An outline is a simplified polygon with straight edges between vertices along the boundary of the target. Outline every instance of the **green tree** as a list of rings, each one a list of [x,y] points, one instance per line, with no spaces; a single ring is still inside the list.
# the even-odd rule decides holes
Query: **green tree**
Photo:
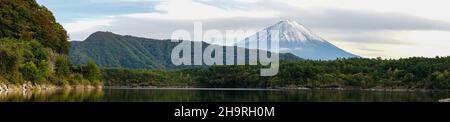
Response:
[[[69,49],[70,43],[68,42],[68,38],[67,33],[63,27],[57,22],[51,12],[45,7],[40,5],[34,0],[0,0],[0,38],[4,38],[6,37],[26,40],[27,41],[34,39],[38,40],[41,44],[52,49],[57,52],[67,54]]]
[[[41,80],[42,82],[42,77],[39,71],[39,70],[33,62],[28,62],[22,65],[20,69],[22,74],[25,79],[25,80],[30,81],[34,83],[40,83]]]
[[[431,74],[430,82],[430,86],[429,87],[433,89],[442,89],[449,88],[449,85],[447,79],[448,81],[450,73],[447,71],[442,72],[438,71],[437,71]]]
[[[49,58],[47,49],[42,45],[38,42],[36,41],[31,41],[30,43],[31,51],[33,55],[35,60],[39,61],[44,60],[48,60]]]
[[[86,66],[81,69],[83,74],[83,77],[91,81],[92,82],[96,81],[100,79],[101,72],[99,68],[95,62],[91,60],[87,62]]]
[[[9,82],[14,83],[18,83],[22,81],[22,75],[20,71],[20,68],[23,61],[24,60],[23,53],[25,49],[23,44],[17,40],[13,39],[5,38],[1,39],[0,40],[0,75],[4,75],[2,76]]]
[[[56,75],[60,76],[61,77],[70,77],[68,76],[72,73],[71,71],[71,67],[72,65],[69,59],[65,56],[57,56],[55,64]]]

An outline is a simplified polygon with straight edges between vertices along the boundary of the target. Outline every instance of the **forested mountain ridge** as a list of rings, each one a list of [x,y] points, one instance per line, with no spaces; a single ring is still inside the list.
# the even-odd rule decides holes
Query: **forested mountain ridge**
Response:
[[[160,40],[129,36],[124,36],[112,33],[113,32],[95,32],[82,42],[78,41],[71,41],[70,57],[74,64],[79,64],[84,63],[89,60],[95,60],[99,66],[106,68],[119,68],[142,69],[163,69],[167,70],[188,68],[193,66],[176,66],[172,64],[171,57],[172,50],[181,42],[173,42],[169,40]],[[299,60],[301,59],[291,54],[281,54],[279,59],[286,60]],[[203,47],[203,50],[211,44],[203,42],[197,42],[199,41],[190,43],[202,43]],[[211,45],[215,47],[219,45]]]
[[[70,46],[66,30],[57,22],[51,11],[50,11],[45,7],[40,5],[34,0],[0,0],[0,38],[4,38],[6,37],[19,39],[26,40],[30,40],[34,39],[38,41],[43,45],[50,48],[55,51],[59,53],[67,54]]]

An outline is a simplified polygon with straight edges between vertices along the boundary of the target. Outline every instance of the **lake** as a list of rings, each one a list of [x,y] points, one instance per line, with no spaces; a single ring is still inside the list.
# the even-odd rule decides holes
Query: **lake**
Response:
[[[48,92],[0,92],[0,102],[437,102],[439,99],[450,98],[450,92],[418,92],[368,91],[357,91],[329,90],[278,90],[256,89],[104,89],[102,90],[63,90]]]

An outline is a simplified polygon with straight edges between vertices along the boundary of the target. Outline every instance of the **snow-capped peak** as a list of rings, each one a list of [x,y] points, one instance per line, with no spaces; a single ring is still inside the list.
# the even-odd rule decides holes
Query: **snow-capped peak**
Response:
[[[285,20],[278,22],[278,23],[267,28],[265,30],[275,31],[279,31],[280,33],[280,41],[287,41],[291,42],[302,41],[300,42],[309,41],[319,41],[323,42],[326,40],[324,40],[318,36],[313,33],[308,29],[304,26],[300,24],[295,21],[289,20]]]
[[[359,57],[340,48],[332,44],[316,35],[311,31],[304,26],[300,24],[295,21],[289,20],[283,20],[259,32],[258,32],[242,41],[238,42],[237,45],[238,46],[251,49],[255,49],[268,50],[274,52],[279,52],[284,53],[286,52],[291,53],[301,58],[307,59],[320,60],[333,60],[337,58],[344,58]],[[279,32],[279,50],[271,50],[264,46],[256,46],[253,44],[259,44],[256,42],[272,42],[271,32]]]

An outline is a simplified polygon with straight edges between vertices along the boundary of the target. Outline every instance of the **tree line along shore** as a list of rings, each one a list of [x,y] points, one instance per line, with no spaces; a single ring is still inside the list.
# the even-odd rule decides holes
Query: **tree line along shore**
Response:
[[[194,68],[174,71],[154,70],[111,69],[102,69],[102,76],[105,86],[113,86],[146,87],[150,86],[159,87],[189,87],[212,88],[266,88],[319,89],[370,89],[375,90],[379,89],[416,90],[446,90],[450,89],[450,57],[437,57],[433,58],[415,57],[404,59],[367,59],[363,58],[343,59],[324,61],[303,60],[299,61],[281,61],[279,74],[272,77],[265,77],[259,76],[260,69],[264,66],[217,66]]]

